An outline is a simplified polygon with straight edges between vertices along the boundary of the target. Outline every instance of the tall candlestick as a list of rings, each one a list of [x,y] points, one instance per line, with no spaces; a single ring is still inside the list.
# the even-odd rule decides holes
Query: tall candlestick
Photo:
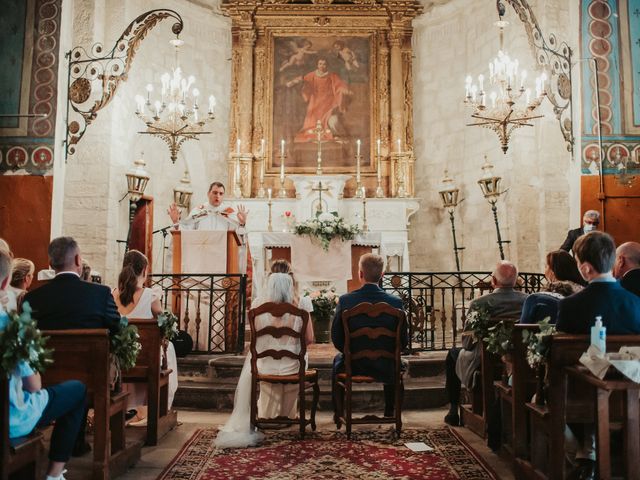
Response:
[[[235,179],[237,184],[239,184],[241,183],[240,178],[240,157],[236,157],[235,168]]]
[[[284,156],[281,157],[280,176],[280,182],[283,183],[285,179],[285,169],[284,160]]]
[[[240,155],[241,151],[241,140],[239,139],[237,139],[236,146],[236,154],[239,155]]]
[[[377,142],[377,156],[380,156],[381,154],[381,141],[378,137],[376,144]]]

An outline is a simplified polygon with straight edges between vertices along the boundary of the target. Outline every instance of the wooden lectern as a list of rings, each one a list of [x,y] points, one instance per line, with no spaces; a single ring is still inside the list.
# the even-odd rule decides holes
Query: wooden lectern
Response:
[[[235,352],[237,347],[239,318],[239,303],[241,298],[239,286],[239,282],[226,282],[219,277],[229,273],[239,275],[241,271],[239,260],[241,241],[236,231],[228,231],[226,237],[226,271],[195,271],[183,272],[182,232],[178,230],[171,231],[173,256],[172,263],[172,272],[175,276],[173,282],[174,293],[172,303],[172,309],[179,317],[182,313],[182,306],[181,301],[182,291],[185,287],[180,283],[183,279],[178,275],[215,275],[219,276],[216,280],[223,280],[211,286],[212,291],[220,290],[220,286],[224,288],[236,284],[238,288],[228,290],[224,295],[224,330],[225,334],[224,343],[226,352]],[[200,329],[202,322],[200,304],[195,306],[195,327],[194,350],[198,351],[198,338],[201,334]],[[206,329],[207,341],[206,352],[216,351],[211,344],[211,322],[215,321],[216,316],[212,315],[204,324]],[[193,309],[190,315],[186,309],[187,313],[183,319],[182,329],[189,332],[190,317],[194,315]],[[205,309],[207,317],[209,309]],[[194,332],[192,325],[190,333]]]

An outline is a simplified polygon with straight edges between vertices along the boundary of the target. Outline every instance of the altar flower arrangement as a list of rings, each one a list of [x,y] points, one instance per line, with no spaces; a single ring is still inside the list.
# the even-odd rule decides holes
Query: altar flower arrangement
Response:
[[[287,210],[280,216],[283,218],[285,225],[285,230],[283,231],[289,232],[293,231],[295,227],[295,224],[296,220],[295,216],[292,212]]]
[[[319,240],[324,251],[328,251],[331,240],[335,238],[339,238],[343,241],[352,240],[355,236],[361,232],[359,225],[348,224],[337,212],[331,212],[327,213],[322,213],[313,218],[295,225],[295,235],[306,235],[313,239]]]
[[[15,311],[10,312],[5,320],[0,320],[0,369],[6,374],[14,371],[19,362],[24,361],[36,372],[43,372],[48,364],[52,364],[52,350],[45,347],[48,338],[42,336],[40,331],[36,326],[36,321],[31,318],[31,309],[27,301],[22,305],[23,311],[20,315]]]
[[[314,335],[317,343],[327,343],[329,340],[329,333],[331,321],[334,317],[339,298],[336,292],[335,288],[310,291],[312,290],[305,290],[304,295],[310,297],[313,307],[311,314],[313,319]]]

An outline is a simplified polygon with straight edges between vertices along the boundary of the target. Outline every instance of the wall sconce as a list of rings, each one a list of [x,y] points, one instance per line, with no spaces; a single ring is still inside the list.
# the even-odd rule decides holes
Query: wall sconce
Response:
[[[134,161],[134,166],[125,174],[127,181],[127,185],[130,205],[129,212],[129,230],[127,235],[126,248],[128,252],[131,234],[132,225],[137,208],[137,203],[142,197],[150,178],[149,174],[145,169],[146,164],[143,158],[143,154],[142,152],[140,158]]]
[[[492,209],[495,224],[496,228],[497,238],[501,260],[505,259],[503,248],[503,243],[510,243],[510,240],[504,240],[502,239],[500,230],[496,204],[498,199],[506,190],[500,192],[500,185],[501,177],[496,176],[493,171],[494,166],[490,164],[485,155],[485,162],[482,168],[484,173],[478,181],[485,199],[487,199]]]
[[[446,169],[444,175],[439,192],[444,208],[448,209],[453,240],[453,246],[457,271],[460,272],[460,268],[459,251],[464,249],[466,247],[459,247],[457,244],[454,213],[455,208],[461,200],[459,202],[459,189],[455,184],[452,178],[449,177]]]
[[[188,212],[190,209],[190,203],[193,192],[190,182],[190,177],[187,169],[184,174],[178,185],[173,189],[174,199],[175,204],[180,208],[181,208]]]

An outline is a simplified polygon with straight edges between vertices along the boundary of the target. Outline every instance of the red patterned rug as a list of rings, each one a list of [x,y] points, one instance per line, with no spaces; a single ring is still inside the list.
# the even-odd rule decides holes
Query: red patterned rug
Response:
[[[158,480],[268,479],[276,480],[301,479],[356,479],[360,480],[413,479],[454,480],[497,479],[497,477],[472,449],[450,428],[434,430],[403,430],[401,440],[395,439],[392,432],[380,430],[354,432],[350,441],[343,432],[318,432],[308,433],[304,441],[299,440],[296,432],[268,432],[266,442],[258,448],[238,449],[216,449],[213,444],[217,431],[213,429],[198,430],[160,476]],[[404,442],[424,442],[435,448],[433,452],[414,453],[404,446]]]

